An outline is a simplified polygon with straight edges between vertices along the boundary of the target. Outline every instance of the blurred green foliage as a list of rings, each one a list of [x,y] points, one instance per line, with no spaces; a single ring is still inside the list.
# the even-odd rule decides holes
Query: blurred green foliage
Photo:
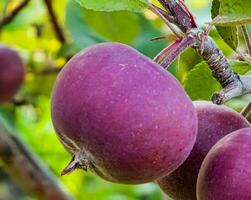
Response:
[[[162,200],[166,198],[154,183],[134,186],[120,185],[107,182],[90,173],[86,173],[79,170],[68,176],[60,177],[60,172],[69,161],[70,157],[58,140],[51,123],[50,110],[50,95],[57,73],[42,73],[43,69],[61,68],[70,57],[82,49],[99,42],[112,41],[125,43],[134,47],[147,56],[152,58],[169,44],[167,40],[151,42],[151,38],[171,33],[161,21],[148,11],[143,14],[126,11],[119,11],[107,12],[88,10],[79,6],[74,0],[54,0],[53,5],[57,18],[63,29],[68,41],[66,44],[61,44],[57,39],[44,4],[43,0],[34,0],[29,3],[12,22],[3,28],[0,33],[1,43],[8,44],[17,50],[23,58],[26,68],[26,81],[17,97],[19,99],[27,99],[31,104],[15,107],[11,105],[3,105],[0,109],[0,114],[6,123],[14,129],[17,133],[27,144],[55,174],[69,192],[78,200]],[[169,69],[184,85],[187,92],[193,100],[204,99],[209,100],[213,92],[219,89],[219,85],[211,75],[210,71],[205,63],[201,63],[201,60],[193,50],[189,50],[180,56],[179,61],[174,63]],[[186,2],[195,14],[198,24],[204,26],[206,21],[210,21],[211,16],[210,12],[211,0],[187,0]],[[219,46],[228,57],[234,58],[235,54],[232,48],[228,46],[214,29],[211,34]],[[0,0],[0,17],[11,10],[22,1],[19,0]],[[245,96],[231,101],[227,105],[239,110],[247,103],[249,97]],[[236,65],[235,71],[246,73],[251,69],[249,65],[241,63]],[[0,194],[4,187],[0,184]],[[25,197],[26,200],[33,199],[29,197]]]

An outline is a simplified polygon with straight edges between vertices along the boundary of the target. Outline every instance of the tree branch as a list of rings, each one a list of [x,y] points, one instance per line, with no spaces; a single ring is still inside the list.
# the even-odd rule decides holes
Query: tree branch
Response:
[[[0,19],[0,31],[3,27],[4,26],[12,21],[24,7],[26,7],[30,1],[31,0],[25,0],[19,4],[12,12],[8,13]]]
[[[52,0],[44,0],[45,4],[46,7],[52,24],[56,35],[58,40],[63,44],[66,43],[66,38],[62,29],[60,26],[55,13],[53,9],[52,2]]]
[[[191,29],[197,27],[194,18],[191,13],[186,6],[182,1],[183,0],[179,0],[179,2],[178,2],[175,0],[159,0],[159,1],[162,5],[173,18],[173,20],[177,27],[179,27],[180,30],[185,33]]]
[[[3,164],[3,168],[17,184],[21,188],[30,195],[42,200],[73,200],[60,186],[53,176],[38,160],[25,146],[15,135],[11,133],[0,123],[0,157]]]
[[[241,112],[242,115],[246,118],[248,118],[249,114],[250,116],[251,110],[251,100],[243,109]]]
[[[175,0],[158,0],[163,6],[169,14],[170,16],[170,12],[173,19],[172,21],[180,30],[186,34],[193,33],[191,36],[196,42],[193,47],[207,63],[212,71],[213,75],[219,82],[223,88],[221,91],[215,93],[212,98],[212,101],[217,104],[222,104],[227,101],[231,99],[251,92],[251,76],[239,76],[238,74],[234,73],[227,59],[222,52],[216,45],[210,37],[205,32],[198,28],[194,19],[192,15],[182,0],[177,1]]]
[[[188,34],[182,39],[177,40],[170,45],[159,53],[154,59],[154,61],[161,65],[162,67],[167,68],[181,53],[190,47],[192,47],[195,43],[196,42],[194,36],[191,35],[193,34],[192,32]]]

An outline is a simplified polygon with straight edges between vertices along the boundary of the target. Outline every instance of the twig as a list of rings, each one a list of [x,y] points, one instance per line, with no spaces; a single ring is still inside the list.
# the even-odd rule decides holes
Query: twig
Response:
[[[31,102],[27,99],[15,99],[15,97],[12,101],[12,104],[15,106],[22,106],[31,104]]]
[[[241,113],[246,119],[248,117],[251,112],[251,100],[243,109],[241,112]]]
[[[248,52],[248,53],[251,57],[251,42],[250,37],[248,32],[247,27],[246,25],[242,25],[241,28],[243,35],[246,45]]]
[[[212,101],[217,104],[222,104],[227,101],[231,99],[251,92],[251,76],[247,75],[241,76],[233,72],[229,63],[227,59],[222,52],[216,45],[213,40],[200,29],[196,25],[196,23],[192,15],[184,3],[179,3],[182,1],[170,0],[158,0],[169,13],[168,14],[172,16],[172,21],[183,33],[187,34],[191,31],[196,34],[191,35],[195,38],[193,38],[196,42],[193,47],[207,63],[212,71],[213,75],[219,82],[223,88],[221,91],[215,93],[212,98]],[[202,40],[201,35],[204,35]],[[168,20],[168,18],[165,19]]]
[[[251,56],[249,54],[240,52],[238,51],[236,51],[237,54],[236,59],[239,59],[237,60],[248,62],[251,66]]]
[[[41,70],[42,71],[34,72],[36,74],[46,75],[51,74],[55,74],[59,73],[62,69],[64,67],[47,67]]]
[[[180,30],[185,33],[191,29],[197,27],[195,20],[193,16],[189,10],[184,3],[180,3],[183,1],[181,0],[178,2],[175,0],[159,0],[159,1],[166,10],[170,12],[168,14],[172,16],[173,17],[173,21],[176,26],[179,27]]]
[[[73,200],[60,186],[53,176],[39,161],[26,147],[16,136],[17,134],[10,133],[0,122],[0,158],[3,164],[3,168],[10,176],[14,180],[17,185],[30,195],[35,197],[41,200]]]
[[[165,40],[174,41],[178,38],[173,35],[166,35],[164,36],[159,36],[151,38],[150,41],[154,41]]]
[[[21,2],[12,12],[5,14],[2,18],[1,20],[0,18],[0,31],[3,27],[4,26],[12,21],[24,7],[26,7],[30,1],[31,0],[25,0]]]
[[[173,19],[172,16],[171,16],[167,13],[161,9],[152,4],[149,4],[149,9],[163,20],[166,25],[167,25],[177,38],[182,38],[182,36],[174,27],[171,23],[173,23]]]
[[[60,26],[55,13],[53,9],[52,2],[52,0],[44,0],[49,16],[54,29],[56,35],[58,40],[63,44],[66,43],[66,38],[62,29]]]
[[[184,51],[195,44],[195,37],[193,36],[193,32],[190,33],[182,39],[177,40],[170,45],[159,53],[154,59],[154,61],[161,65],[162,67],[167,68],[177,57],[179,55]]]

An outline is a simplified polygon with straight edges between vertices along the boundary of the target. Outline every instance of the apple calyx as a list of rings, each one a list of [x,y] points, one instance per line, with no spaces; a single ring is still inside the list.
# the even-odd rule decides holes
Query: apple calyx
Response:
[[[86,158],[85,154],[81,151],[80,151],[73,155],[73,156],[71,160],[67,166],[62,170],[61,175],[62,176],[67,175],[65,174],[69,174],[77,169],[84,169],[82,170],[87,171],[91,166],[91,162]]]

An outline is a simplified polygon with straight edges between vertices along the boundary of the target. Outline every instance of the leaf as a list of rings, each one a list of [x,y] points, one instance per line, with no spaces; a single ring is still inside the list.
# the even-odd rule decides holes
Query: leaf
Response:
[[[138,17],[135,13],[132,13],[127,11],[123,11],[103,12],[84,9],[84,13],[85,19],[88,25],[100,36],[106,40],[119,42],[127,44],[129,44],[133,42],[140,32],[140,26],[139,22]]]
[[[67,4],[66,13],[66,26],[71,35],[73,39],[73,45],[77,46],[79,50],[86,47],[93,45],[97,43],[108,41],[112,41],[119,42],[127,44],[132,44],[141,32],[140,27],[139,18],[137,14],[126,11],[105,12],[89,10],[78,6],[76,2],[71,1]]]
[[[60,48],[57,53],[57,57],[67,58],[71,58],[74,55],[79,52],[79,47],[78,49],[74,43],[66,43],[68,44],[63,44]]]
[[[244,95],[233,99],[225,103],[225,105],[234,109],[238,112],[242,112],[240,111],[249,103],[251,98],[250,94],[246,95]]]
[[[221,86],[213,76],[211,71],[206,63],[207,62],[202,62],[198,64],[188,73],[188,74],[184,82],[184,87],[186,91],[193,101],[194,100],[210,100],[214,92],[220,90]],[[246,73],[251,69],[251,65],[248,63],[242,61],[230,60],[229,62],[231,66],[232,69],[237,73],[238,73],[242,75]]]
[[[216,28],[218,32],[226,44],[228,44],[233,50],[237,50],[236,49],[238,45],[238,31],[237,27],[224,27],[216,26]],[[212,5],[211,11],[211,15],[212,19],[219,15],[220,4],[220,0],[213,0]]]
[[[233,70],[234,71],[239,74],[242,75],[243,75],[250,71],[251,69],[251,65],[249,63],[242,61],[231,60],[229,61],[231,66]]]
[[[220,0],[220,3],[219,14],[221,17],[221,18],[217,23],[218,25],[229,26],[234,26],[246,24],[251,22],[251,1],[249,0]]]
[[[87,24],[83,13],[83,8],[79,7],[77,3],[73,1],[69,1],[66,7],[66,18],[65,20],[66,26],[73,40],[73,45],[75,45],[80,50],[83,48],[90,46],[99,42],[105,41],[101,38],[92,30],[90,28]]]
[[[212,75],[212,73],[208,66],[205,62],[200,62],[202,63],[197,64],[188,74],[184,82],[184,87],[186,91],[192,100],[210,100],[214,92],[219,90],[221,87],[220,85]]]
[[[214,39],[214,41],[219,48],[220,50],[221,48],[221,50],[225,56],[230,57],[234,54],[235,54],[235,52],[222,38],[216,29],[213,29],[210,33],[209,35]]]
[[[135,48],[145,55],[151,58],[153,58],[164,48],[168,45],[168,42],[164,40],[160,41],[149,41],[154,37],[162,35],[163,33],[157,28],[144,16],[139,14],[140,33],[132,45]]]
[[[107,37],[110,37],[114,34],[110,34],[106,37],[101,35],[107,34],[108,29],[103,30],[99,32],[100,25],[95,24],[91,19],[86,20],[87,15],[85,15],[86,10],[78,6],[76,2],[72,1],[69,1],[66,8],[66,26],[73,40],[73,44],[80,50],[87,47],[97,43],[107,41]],[[137,22],[133,22],[134,25],[131,27],[135,27],[136,23],[137,23],[137,28],[138,35],[130,45],[138,50],[145,55],[151,58],[155,57],[160,51],[168,45],[168,42],[163,40],[161,41],[155,41],[153,42],[149,40],[154,37],[159,36],[163,34],[158,28],[142,14],[132,14],[137,16],[134,18]],[[89,11],[92,12],[99,12],[97,11]],[[89,24],[93,27],[89,27],[88,23]],[[121,30],[126,32],[126,30]],[[132,36],[130,36],[131,41]],[[128,39],[125,40],[129,41]]]
[[[88,9],[90,9],[98,11],[115,11],[126,10],[131,11],[138,12],[142,11],[145,7],[146,9],[148,4],[147,1],[148,0],[76,0],[80,5]]]
[[[178,77],[181,82],[183,82],[185,78],[186,77],[188,72],[197,64],[201,62],[201,58],[198,54],[193,48],[190,48],[188,49],[180,55],[178,62]]]

